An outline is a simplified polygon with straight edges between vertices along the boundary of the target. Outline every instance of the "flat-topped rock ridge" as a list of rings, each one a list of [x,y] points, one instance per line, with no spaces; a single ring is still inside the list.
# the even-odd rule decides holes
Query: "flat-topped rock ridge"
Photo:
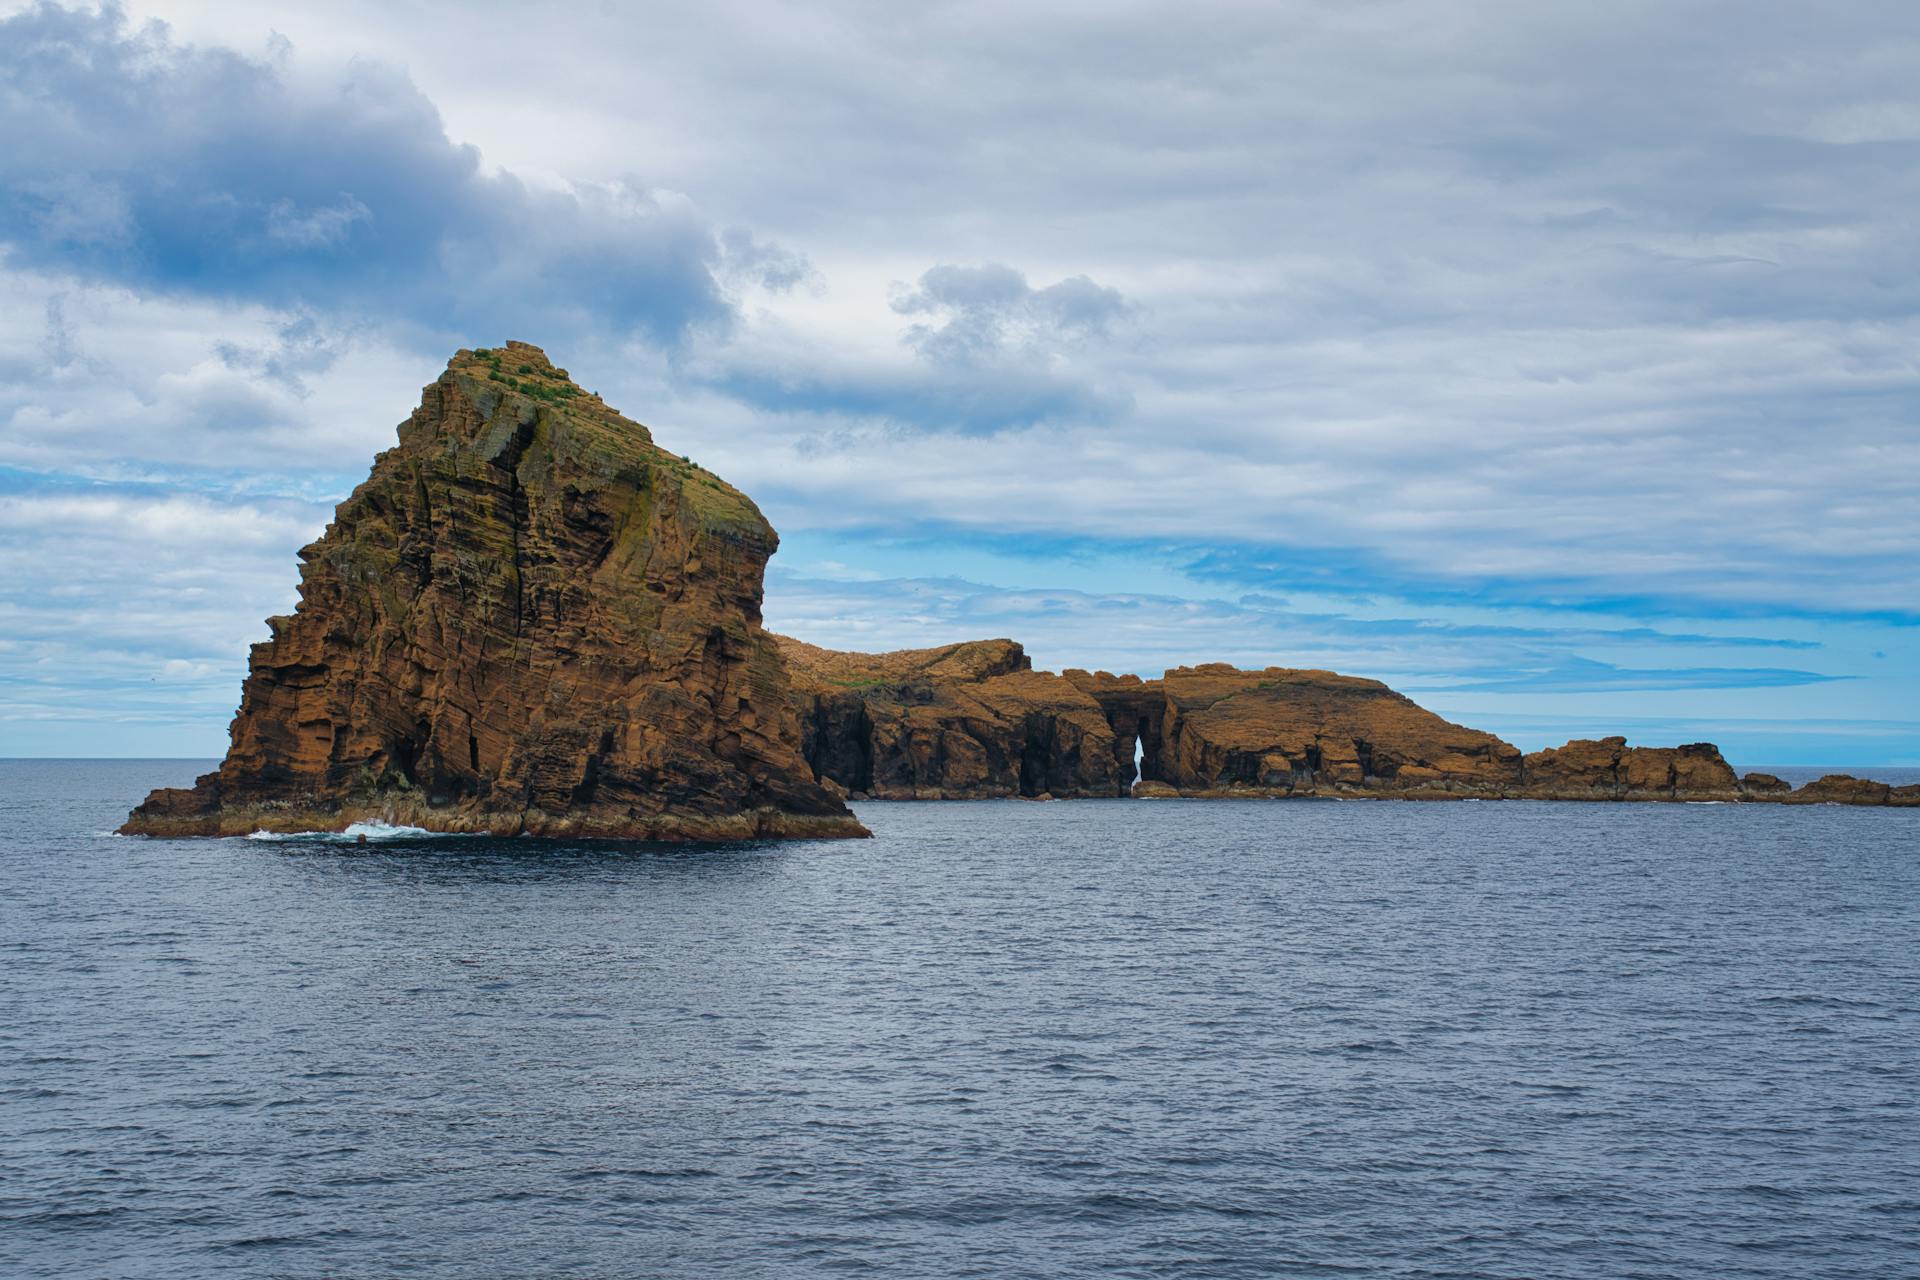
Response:
[[[1216,663],[1173,668],[1157,679],[1072,669],[1057,674],[1033,670],[1020,644],[1003,638],[877,655],[835,652],[779,636],[803,730],[803,752],[817,775],[860,799],[1309,796],[1350,798],[1700,801],[1920,806],[1920,790],[1834,774],[1796,789],[1767,773],[1738,776],[1712,743],[1637,748],[1618,735],[1525,754],[1496,736],[1449,722],[1377,681],[1318,670],[1279,668],[1247,670]]]

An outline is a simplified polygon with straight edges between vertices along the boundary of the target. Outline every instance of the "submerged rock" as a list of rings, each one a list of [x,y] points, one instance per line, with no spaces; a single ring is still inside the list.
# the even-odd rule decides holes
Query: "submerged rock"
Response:
[[[774,639],[760,627],[763,569],[778,539],[754,503],[715,476],[655,446],[649,433],[577,386],[537,348],[515,342],[502,349],[458,352],[319,540],[301,551],[300,603],[292,616],[269,619],[273,638],[254,647],[226,762],[189,790],[156,790],[121,830],[166,836],[327,829],[372,818],[442,831],[670,838],[866,835],[836,792],[816,782],[800,751],[800,729]]]

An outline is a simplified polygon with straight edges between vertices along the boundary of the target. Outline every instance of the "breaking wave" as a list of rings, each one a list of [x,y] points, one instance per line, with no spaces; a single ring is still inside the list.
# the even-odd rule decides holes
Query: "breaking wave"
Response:
[[[246,839],[260,841],[319,841],[359,843],[363,838],[367,841],[422,838],[438,834],[419,827],[389,824],[378,820],[369,822],[355,822],[339,832],[311,831],[307,832],[279,833],[261,830],[250,834]]]

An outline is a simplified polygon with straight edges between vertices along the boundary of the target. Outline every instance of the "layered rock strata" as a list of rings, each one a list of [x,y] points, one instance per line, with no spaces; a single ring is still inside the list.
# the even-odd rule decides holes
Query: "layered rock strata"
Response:
[[[806,764],[781,655],[760,625],[763,571],[778,539],[753,502],[715,476],[655,445],[648,431],[579,388],[536,347],[511,342],[505,349],[458,352],[320,539],[301,551],[300,601],[293,615],[269,619],[272,639],[254,646],[226,761],[187,790],[157,790],[127,820],[126,833],[196,835],[339,828],[357,820],[381,820],[444,831],[694,839],[865,835],[865,830]]]
[[[1009,640],[978,641],[932,649],[863,654],[829,651],[780,636],[802,727],[802,751],[817,777],[831,781],[858,798],[907,799],[1118,796],[1127,794],[1133,775],[1130,747],[1124,759],[1100,703],[1060,676],[1034,671],[1021,646]]]
[[[1598,740],[1574,740],[1561,747],[1530,753],[1524,758],[1521,791],[1530,797],[1547,799],[1694,800],[1740,800],[1748,796],[1715,745],[1703,742],[1671,748],[1628,747],[1625,737],[1616,736]]]
[[[803,730],[803,752],[817,776],[860,796],[896,799],[1134,795],[1142,797],[1312,796],[1422,799],[1511,798],[1602,801],[1724,801],[1920,805],[1920,787],[1897,788],[1837,775],[1796,790],[1767,774],[1738,777],[1712,744],[1635,748],[1618,736],[1525,754],[1493,735],[1451,723],[1378,682],[1311,669],[1241,670],[1222,663],[1176,668],[1155,680],[1070,669],[1059,676],[1033,671],[1019,644],[1002,639],[868,656],[825,650],[781,637]]]
[[[1140,740],[1141,779],[1187,794],[1238,792],[1297,795],[1388,792],[1413,796],[1477,794],[1513,788],[1520,780],[1520,752],[1496,737],[1448,722],[1378,682],[1323,671],[1276,668],[1247,672],[1221,663],[1172,669],[1155,682],[1070,670],[1065,677],[1107,708],[1128,755]]]

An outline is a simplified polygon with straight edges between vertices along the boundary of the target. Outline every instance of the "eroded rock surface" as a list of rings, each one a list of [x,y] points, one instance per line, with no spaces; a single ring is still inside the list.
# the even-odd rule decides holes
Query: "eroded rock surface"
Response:
[[[782,637],[804,730],[805,755],[817,774],[860,797],[930,799],[1025,795],[1174,797],[1312,796],[1426,799],[1509,798],[1598,801],[1732,801],[1920,805],[1920,787],[1897,788],[1836,776],[1797,790],[1765,773],[1738,778],[1713,744],[1635,748],[1622,737],[1582,740],[1528,754],[1490,734],[1449,722],[1379,682],[1317,670],[1244,670],[1220,663],[1177,668],[1156,679],[1070,669],[1059,676],[1033,671],[1020,646],[1005,639],[875,655],[828,651]]]
[[[1697,800],[1739,800],[1747,794],[1715,745],[1704,742],[1671,748],[1629,747],[1624,737],[1616,736],[1598,740],[1574,740],[1563,746],[1528,754],[1524,761],[1523,792],[1531,797],[1548,799]]]
[[[1108,708],[1116,727],[1142,738],[1142,777],[1197,794],[1243,791],[1288,795],[1386,793],[1427,796],[1481,793],[1513,787],[1520,779],[1520,752],[1494,736],[1448,722],[1377,681],[1314,670],[1278,668],[1250,671],[1220,663],[1170,669],[1158,682],[1074,672],[1068,676]]]
[[[1113,732],[1099,703],[1061,676],[1033,671],[1020,645],[1005,639],[870,655],[827,650],[779,636],[803,728],[803,751],[816,774],[855,795],[887,799],[1124,796],[1133,778],[1130,750],[1123,767]]]
[[[1920,807],[1920,784],[1896,787],[1882,782],[1840,774],[1821,777],[1779,797],[1784,803],[1803,804],[1889,805],[1897,807]]]
[[[655,446],[648,431],[579,388],[537,348],[513,342],[501,350],[459,352],[319,540],[302,551],[300,602],[293,615],[268,620],[273,639],[254,647],[226,762],[189,790],[158,790],[128,818],[127,833],[194,835],[337,828],[375,818],[434,830],[666,838],[865,835],[865,831],[805,762],[781,656],[760,624],[763,568],[778,539],[753,502],[715,476]]]

